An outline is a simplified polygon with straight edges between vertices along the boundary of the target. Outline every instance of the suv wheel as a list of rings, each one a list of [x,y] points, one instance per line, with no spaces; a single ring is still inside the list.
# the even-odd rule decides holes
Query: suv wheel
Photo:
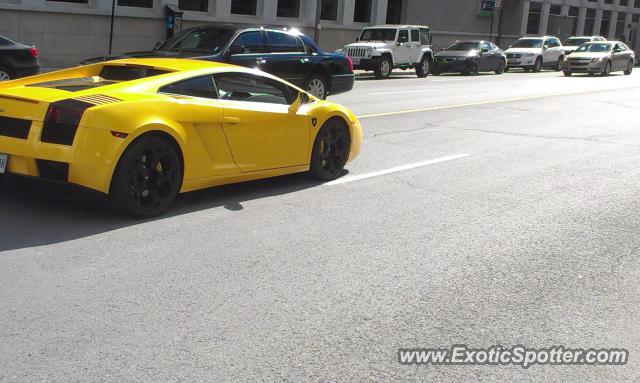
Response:
[[[540,72],[542,68],[543,62],[541,57],[537,58],[535,63],[532,69],[534,73],[535,72]]]
[[[321,75],[316,74],[312,74],[308,79],[305,86],[305,90],[314,96],[320,99],[326,99],[327,95],[327,88],[326,83],[324,79]]]
[[[563,66],[564,58],[563,56],[560,56],[556,65],[555,70],[556,71],[561,71]]]
[[[422,78],[427,77],[430,72],[431,66],[430,62],[427,56],[424,56],[421,61],[417,64],[416,69],[416,73],[419,78]]]
[[[375,76],[378,79],[385,79],[389,77],[392,71],[391,62],[388,57],[383,56],[377,60],[376,65],[374,70]]]

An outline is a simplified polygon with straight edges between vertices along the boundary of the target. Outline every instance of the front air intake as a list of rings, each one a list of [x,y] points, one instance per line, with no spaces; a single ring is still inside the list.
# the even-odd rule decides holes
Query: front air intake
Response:
[[[38,159],[37,164],[39,176],[44,179],[50,180],[67,182],[68,180],[69,164],[63,162],[53,161]]]
[[[45,117],[41,138],[42,142],[66,145],[72,145],[80,122],[84,111],[94,105],[86,102],[70,99],[52,103],[49,108]]]

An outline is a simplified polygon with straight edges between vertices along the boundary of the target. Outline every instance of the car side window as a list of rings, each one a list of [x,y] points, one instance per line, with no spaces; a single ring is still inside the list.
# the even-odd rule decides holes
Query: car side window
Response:
[[[429,30],[424,28],[423,28],[421,29],[420,30],[421,44],[423,45],[427,45],[430,43],[429,38]]]
[[[220,73],[214,75],[215,85],[218,91],[219,99],[226,100],[267,103],[287,105],[291,104],[295,98],[296,94],[284,84],[272,79],[248,73]]]
[[[263,40],[263,36],[261,31],[249,31],[241,34],[235,39],[231,46],[232,52],[238,52],[238,54],[263,53],[267,52],[266,47]]]
[[[410,41],[409,40],[409,35],[408,30],[400,30],[399,33],[398,38],[398,42],[402,43]]]
[[[416,30],[411,30],[411,42],[419,42],[420,40],[420,34],[419,30],[415,29]]]
[[[487,42],[486,42],[482,44],[482,49],[487,51],[491,51],[493,50],[491,44]]]
[[[492,43],[489,45],[491,45],[491,49],[495,51],[499,50],[499,47],[496,45]]]
[[[278,32],[272,31],[267,31],[267,36],[271,52],[276,53],[296,53],[305,52],[304,46],[300,40],[296,37],[287,33]]]
[[[158,93],[165,93],[188,96],[215,99],[217,98],[217,94],[213,80],[211,75],[207,75],[188,79],[164,86],[159,89]]]

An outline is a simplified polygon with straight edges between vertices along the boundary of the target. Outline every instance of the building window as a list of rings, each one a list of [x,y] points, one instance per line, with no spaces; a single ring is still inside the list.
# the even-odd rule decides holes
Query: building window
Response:
[[[366,23],[370,23],[371,16],[372,0],[355,0],[354,15],[354,22]]]
[[[337,21],[338,9],[338,0],[322,0],[321,9],[321,20]]]
[[[621,11],[618,15],[616,26],[616,29],[614,33],[614,36],[616,40],[622,40],[626,39],[626,36],[624,36],[625,26],[626,13],[622,12]]]
[[[233,14],[246,15],[257,15],[257,0],[232,0],[231,4],[231,8],[230,12]]]
[[[387,6],[386,21],[387,24],[401,24],[401,14],[402,10],[403,0],[388,0]]]
[[[278,0],[277,5],[277,17],[295,18],[299,18],[300,0]]]
[[[46,1],[57,2],[71,3],[82,4],[88,4],[88,0],[48,0]]]
[[[579,15],[579,8],[577,7],[569,7],[568,16],[573,17],[578,17]]]
[[[607,4],[613,4],[613,0],[604,0],[604,3]]]
[[[627,6],[628,4],[628,0],[620,0],[619,5],[622,6]]]
[[[634,5],[635,8],[640,8],[640,0],[635,0]]]
[[[539,34],[539,28],[541,15],[542,5],[540,2],[533,2],[533,0],[530,4],[527,26],[527,34],[531,34],[535,35]]]
[[[561,5],[551,5],[550,10],[550,15],[555,15],[560,16],[562,15],[561,11],[562,7]]]
[[[586,12],[586,17],[585,21],[584,34],[587,35],[593,35],[594,33],[595,21],[595,16],[596,10],[594,9],[588,8]]]
[[[145,8],[153,8],[153,0],[118,0],[117,5],[120,6],[132,7]]]
[[[208,10],[208,0],[179,0],[178,7],[182,10],[188,11],[207,12]]]
[[[602,20],[600,28],[600,35],[607,37],[609,29],[611,17],[611,11],[605,11],[607,10],[603,11]]]

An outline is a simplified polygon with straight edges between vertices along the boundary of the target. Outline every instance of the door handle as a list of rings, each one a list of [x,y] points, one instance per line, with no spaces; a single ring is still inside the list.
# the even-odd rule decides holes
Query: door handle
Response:
[[[236,117],[223,117],[223,123],[227,125],[236,125],[240,123],[240,118]]]

